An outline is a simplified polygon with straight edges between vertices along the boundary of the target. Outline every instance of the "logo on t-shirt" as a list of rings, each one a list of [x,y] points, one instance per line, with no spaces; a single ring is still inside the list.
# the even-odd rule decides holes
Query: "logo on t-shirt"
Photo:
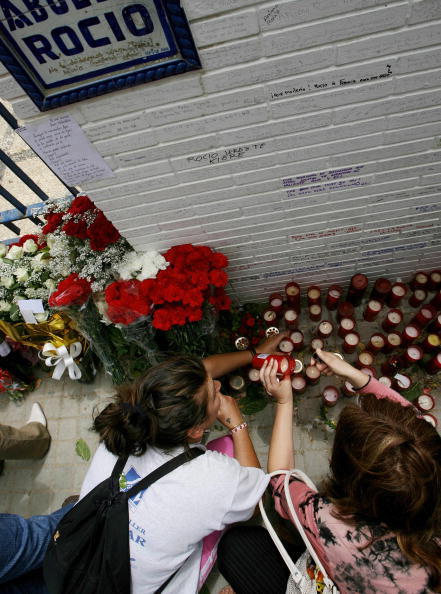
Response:
[[[139,481],[141,477],[132,466],[128,471],[120,476],[120,487],[121,491],[127,491],[132,487]],[[137,506],[141,500],[146,490],[145,488],[136,494],[129,498],[129,502]]]

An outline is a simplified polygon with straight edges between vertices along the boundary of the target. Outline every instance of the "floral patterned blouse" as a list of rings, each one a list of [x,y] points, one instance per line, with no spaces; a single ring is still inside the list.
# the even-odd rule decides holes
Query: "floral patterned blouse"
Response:
[[[369,523],[347,524],[333,517],[332,512],[334,507],[331,502],[293,476],[290,482],[290,492],[292,500],[307,535],[324,567],[337,586],[342,594],[350,593],[371,594],[429,594],[433,592],[428,586],[429,575],[423,567],[409,562],[400,551],[396,538],[384,525]],[[284,474],[271,480],[276,509],[280,515],[286,519],[290,519],[283,486]],[[393,391],[372,378],[368,385],[359,392],[373,393],[380,398],[388,397],[409,407],[409,402]],[[375,539],[373,544],[364,548],[372,539],[372,535]]]

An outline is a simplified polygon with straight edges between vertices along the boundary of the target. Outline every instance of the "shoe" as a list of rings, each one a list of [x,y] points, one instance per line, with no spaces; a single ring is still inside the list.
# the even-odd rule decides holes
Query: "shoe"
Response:
[[[30,416],[27,422],[27,423],[36,422],[42,424],[45,428],[47,425],[47,421],[43,411],[39,403],[34,403],[32,407]]]

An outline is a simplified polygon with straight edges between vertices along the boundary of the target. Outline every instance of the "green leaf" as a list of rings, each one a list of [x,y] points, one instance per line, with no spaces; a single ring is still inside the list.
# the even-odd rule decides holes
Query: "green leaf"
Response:
[[[78,439],[75,445],[75,450],[77,455],[81,458],[86,461],[89,461],[91,457],[91,453],[89,447],[86,442],[82,439]]]
[[[422,387],[420,382],[417,382],[407,390],[403,390],[401,393],[402,396],[411,402],[415,400],[422,392]]]
[[[268,403],[268,399],[264,397],[260,398],[256,398],[252,396],[247,396],[240,399],[239,402],[239,406],[243,413],[244,414],[254,414],[264,409]]]

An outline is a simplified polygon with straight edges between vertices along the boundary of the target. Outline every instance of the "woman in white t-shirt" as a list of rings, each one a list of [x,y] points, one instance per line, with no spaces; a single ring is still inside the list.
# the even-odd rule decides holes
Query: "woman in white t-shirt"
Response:
[[[167,460],[201,441],[204,433],[217,420],[229,429],[231,437],[227,437],[234,447],[234,458],[208,448],[205,454],[184,464],[129,500],[129,527],[132,594],[152,594],[174,575],[163,591],[167,594],[195,594],[215,559],[213,532],[223,530],[227,525],[250,519],[268,483],[268,478],[261,469],[240,410],[235,399],[220,393],[220,383],[214,379],[251,362],[252,354],[249,350],[234,353],[215,355],[202,360],[192,356],[176,356],[150,369],[145,376],[135,384],[118,389],[113,401],[95,418],[94,427],[102,441],[92,461],[81,490],[81,498],[110,475],[118,457],[130,455],[120,478],[121,490],[126,490]],[[276,336],[259,345],[258,352],[274,352],[281,338]],[[204,567],[200,567],[202,546],[206,536],[212,553],[204,556]]]

